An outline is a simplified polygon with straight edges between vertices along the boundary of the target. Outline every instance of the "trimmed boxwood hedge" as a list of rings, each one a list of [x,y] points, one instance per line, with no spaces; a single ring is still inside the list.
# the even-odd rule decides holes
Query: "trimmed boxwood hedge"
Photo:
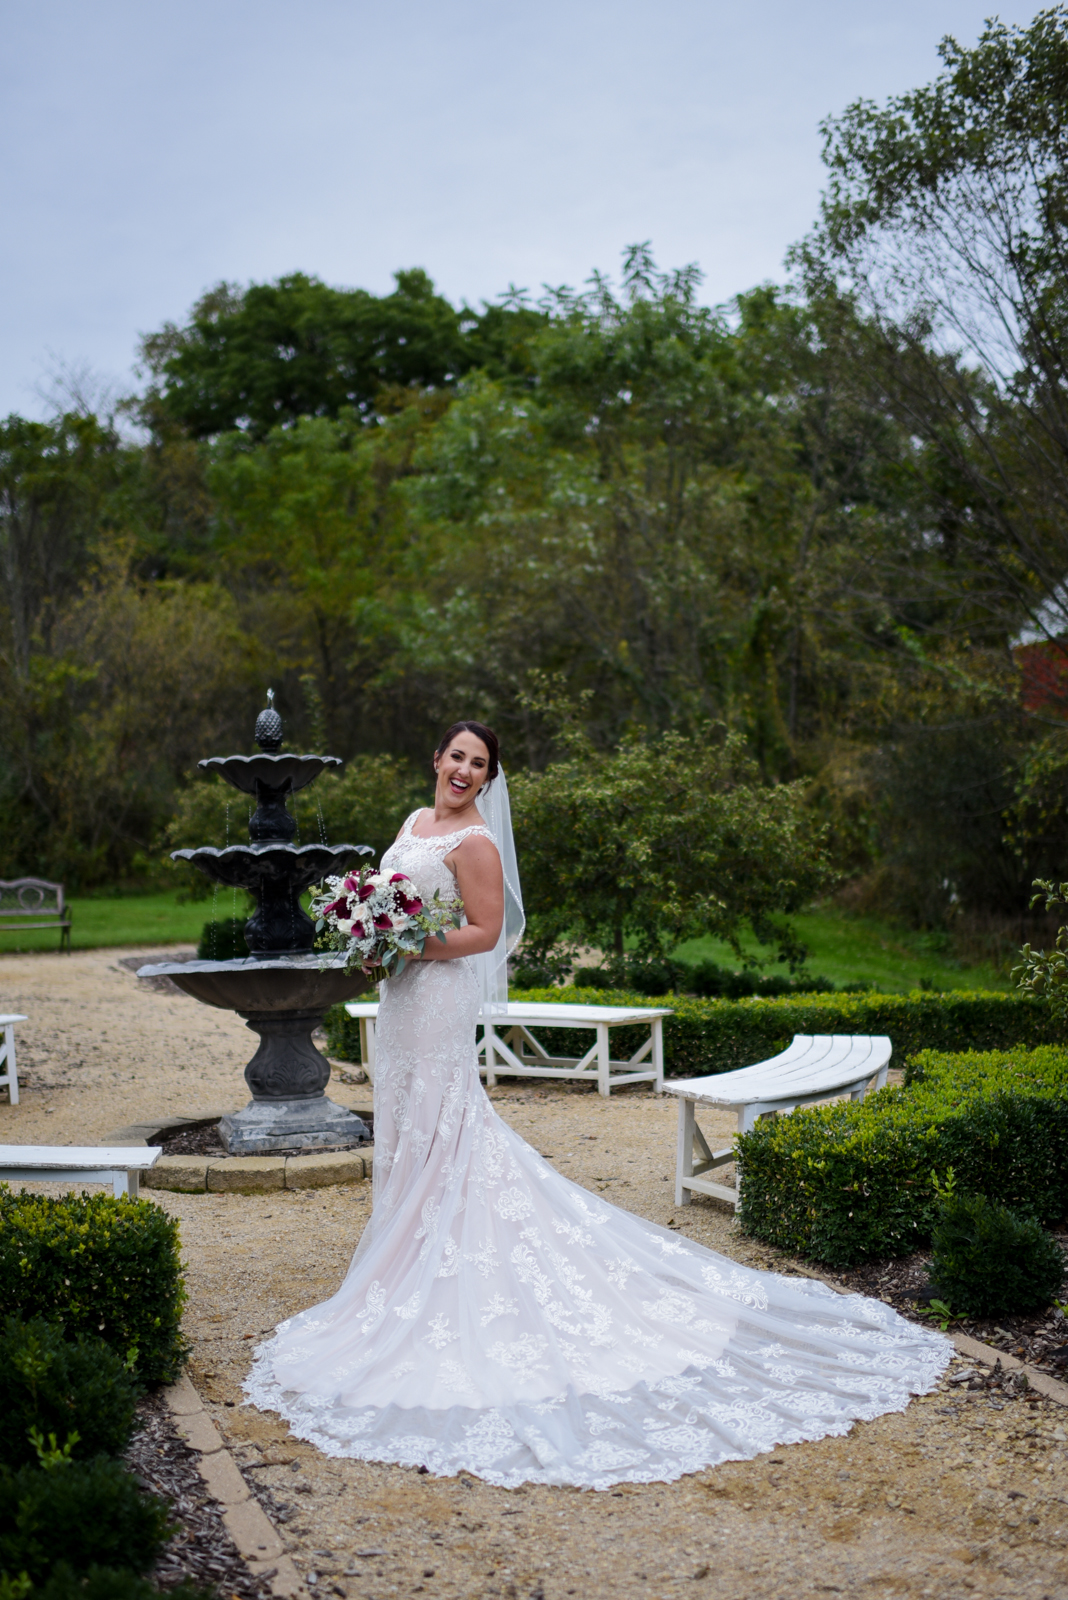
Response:
[[[31,1582],[41,1583],[61,1560],[80,1573],[94,1565],[142,1572],[150,1568],[172,1531],[166,1504],[160,1497],[142,1494],[134,1477],[117,1461],[99,1455],[88,1462],[72,1461],[46,1470],[37,1465],[0,1473],[0,1569],[11,1575],[26,1573]]]
[[[126,1360],[136,1350],[133,1371],[146,1382],[168,1382],[177,1376],[187,1348],[180,1326],[185,1297],[177,1221],[153,1202],[100,1195],[39,1196],[0,1185],[0,1303],[6,1312],[26,1319],[43,1315],[62,1321],[69,1337],[83,1332],[101,1337]]]
[[[1029,1051],[940,1053],[926,1050],[914,1058],[906,1085],[883,1089],[860,1103],[838,1102],[763,1121],[737,1141],[742,1177],[741,1220],[744,1230],[777,1247],[841,1268],[865,1259],[907,1254],[929,1241],[938,1215],[938,1187],[951,1177],[958,1192],[984,1195],[1048,1225],[1068,1216],[1068,1050],[1045,1047]]]
[[[63,1324],[38,1317],[26,1321],[7,1316],[0,1325],[0,1464],[5,1467],[32,1465],[37,1458],[31,1430],[36,1429],[45,1439],[54,1434],[61,1447],[76,1434],[72,1452],[79,1460],[99,1454],[118,1455],[130,1441],[141,1387],[120,1356],[98,1337],[65,1338]]]
[[[554,1003],[672,1007],[673,1015],[664,1020],[665,1073],[686,1077],[727,1071],[763,1060],[786,1048],[794,1034],[886,1034],[892,1039],[896,1066],[920,1050],[986,1050],[1054,1044],[1064,1040],[1064,1028],[1051,1018],[1047,1005],[1018,993],[963,991],[936,993],[921,991],[895,995],[824,993],[776,998],[752,997],[733,1001],[700,999],[672,994],[657,998],[620,991],[597,991],[594,999],[589,989],[554,987],[512,992],[511,999]],[[336,1005],[326,1016],[328,1053],[340,1060],[360,1061],[359,1025]],[[590,1032],[552,1029],[548,1034],[559,1054],[581,1056],[590,1048]],[[644,1030],[612,1030],[613,1055],[627,1056],[640,1044]]]

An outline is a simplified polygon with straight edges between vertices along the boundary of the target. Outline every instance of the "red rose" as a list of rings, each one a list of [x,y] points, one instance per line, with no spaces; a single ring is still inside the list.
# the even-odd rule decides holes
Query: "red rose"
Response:
[[[350,914],[349,912],[348,901],[346,897],[342,897],[323,908],[323,914],[324,916],[334,911],[339,918],[348,918]]]

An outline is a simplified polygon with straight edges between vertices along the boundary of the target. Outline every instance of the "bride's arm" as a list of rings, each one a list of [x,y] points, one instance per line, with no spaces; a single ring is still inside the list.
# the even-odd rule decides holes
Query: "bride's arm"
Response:
[[[504,886],[500,858],[494,845],[485,836],[473,835],[461,843],[451,857],[467,921],[466,926],[447,932],[445,944],[435,937],[427,940],[422,959],[445,960],[469,956],[494,949],[500,935],[504,914]]]

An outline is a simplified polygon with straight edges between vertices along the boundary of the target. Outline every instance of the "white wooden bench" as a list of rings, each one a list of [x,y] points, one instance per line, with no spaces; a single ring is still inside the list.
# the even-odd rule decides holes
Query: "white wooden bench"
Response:
[[[483,1037],[478,1047],[489,1087],[501,1076],[579,1079],[596,1083],[601,1096],[609,1096],[611,1089],[628,1083],[651,1082],[658,1093],[663,1089],[663,1018],[673,1013],[669,1009],[540,1003],[508,1002],[506,1012],[483,1019]],[[595,1037],[590,1049],[582,1057],[563,1057],[550,1054],[530,1030],[549,1026],[593,1031]],[[360,1023],[362,1066],[373,1084],[375,1065],[375,1027],[379,1005],[374,1002],[351,1002],[344,1009]],[[650,1034],[627,1060],[612,1060],[610,1050],[610,1030],[614,1027],[648,1026]]]
[[[713,1152],[697,1122],[695,1113],[698,1105],[716,1106],[736,1111],[738,1135],[751,1130],[759,1118],[847,1094],[855,1101],[863,1100],[874,1078],[876,1088],[884,1087],[892,1048],[890,1038],[883,1036],[796,1036],[781,1055],[745,1068],[691,1079],[668,1080],[663,1089],[679,1098],[675,1205],[688,1205],[694,1192],[740,1204],[741,1175],[733,1189],[704,1175],[735,1160],[735,1146]],[[701,1159],[694,1163],[694,1142],[699,1148]]]
[[[6,1069],[0,1075],[0,1087],[7,1086],[9,1093],[9,1103],[16,1106],[19,1102],[19,1090],[16,1060],[14,1024],[27,1020],[27,1016],[20,1014],[0,1014],[0,1030],[2,1030],[2,1042],[0,1042],[0,1066]]]
[[[128,1146],[106,1147],[55,1147],[28,1145],[0,1145],[0,1183],[26,1182],[111,1183],[115,1197],[123,1195],[138,1199],[141,1172],[153,1167],[162,1153],[161,1147]]]

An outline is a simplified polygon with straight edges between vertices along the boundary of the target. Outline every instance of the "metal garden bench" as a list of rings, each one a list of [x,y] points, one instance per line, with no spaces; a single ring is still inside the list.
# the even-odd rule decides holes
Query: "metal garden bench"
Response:
[[[740,1207],[741,1175],[733,1189],[704,1175],[735,1160],[735,1146],[713,1152],[694,1116],[698,1104],[735,1110],[739,1135],[750,1130],[760,1118],[846,1094],[855,1101],[862,1101],[874,1079],[876,1089],[885,1085],[892,1046],[887,1036],[797,1036],[782,1054],[749,1067],[698,1078],[665,1081],[663,1090],[679,1098],[675,1205],[688,1205],[694,1192],[733,1202],[736,1210]],[[695,1141],[701,1154],[697,1162],[693,1159]]]
[[[15,880],[0,880],[0,932],[21,932],[29,930],[57,929],[60,933],[60,949],[71,953],[71,908],[65,904],[64,885],[37,878],[27,877]],[[29,921],[23,920],[34,917],[45,920]],[[10,918],[11,926],[5,926]]]

